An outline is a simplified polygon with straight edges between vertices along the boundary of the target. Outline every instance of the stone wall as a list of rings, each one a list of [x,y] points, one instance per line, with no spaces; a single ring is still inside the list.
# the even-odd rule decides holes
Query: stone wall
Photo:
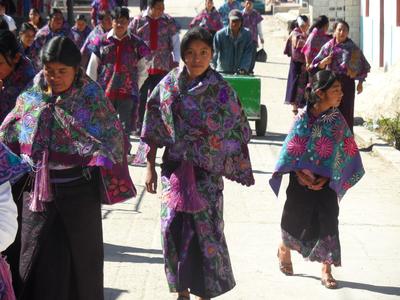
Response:
[[[349,36],[355,43],[359,45],[360,41],[360,0],[309,0],[310,16],[314,20],[320,15],[326,15],[330,20],[332,25],[337,19],[343,19],[349,24],[350,28],[350,32]]]

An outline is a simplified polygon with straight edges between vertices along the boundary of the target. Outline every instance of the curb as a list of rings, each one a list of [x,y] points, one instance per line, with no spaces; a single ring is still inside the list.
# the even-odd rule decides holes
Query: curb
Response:
[[[383,140],[374,133],[362,126],[354,126],[354,134],[357,144],[359,147],[361,152],[369,152],[371,151],[377,155],[382,159],[387,162],[391,164],[400,172],[400,151],[391,146],[385,141]]]

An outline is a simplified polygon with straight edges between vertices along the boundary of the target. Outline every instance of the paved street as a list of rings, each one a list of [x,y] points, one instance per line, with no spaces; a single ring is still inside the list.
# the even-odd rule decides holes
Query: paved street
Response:
[[[256,65],[255,73],[262,78],[262,102],[267,106],[269,116],[267,134],[264,138],[255,138],[251,141],[250,149],[256,184],[248,189],[225,179],[225,231],[237,284],[233,290],[219,298],[234,300],[269,299],[364,299],[400,299],[400,191],[399,187],[400,173],[388,164],[369,152],[362,155],[367,174],[358,185],[347,194],[340,206],[340,231],[343,267],[334,269],[333,274],[338,279],[340,288],[336,290],[326,290],[319,283],[320,265],[304,261],[298,254],[292,253],[295,276],[287,277],[280,273],[276,253],[280,237],[280,220],[286,184],[282,187],[279,199],[274,196],[267,183],[272,171],[283,140],[292,120],[290,107],[283,105],[289,59],[282,55],[285,33],[272,16],[264,16],[263,26],[269,63]],[[169,294],[164,274],[160,238],[159,209],[159,195],[149,195],[144,190],[144,168],[131,166],[130,171],[138,190],[138,198],[113,206],[103,206],[105,254],[105,294],[107,300],[118,299],[140,300],[175,299],[174,295]],[[195,7],[201,7],[203,1],[188,1],[166,0],[166,11],[186,24],[195,14]],[[138,12],[137,6],[133,6],[131,11]],[[163,152],[158,151],[158,160]],[[138,5],[135,1],[131,1],[131,5]],[[137,140],[132,144],[137,147]]]

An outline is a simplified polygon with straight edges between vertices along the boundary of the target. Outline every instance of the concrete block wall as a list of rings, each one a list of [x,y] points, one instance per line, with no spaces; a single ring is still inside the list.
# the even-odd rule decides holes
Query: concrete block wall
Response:
[[[349,23],[350,28],[350,32],[349,36],[355,43],[359,45],[360,39],[360,0],[309,0],[310,15],[312,20],[314,20],[320,15],[326,15],[330,20],[332,26],[335,21],[339,19],[343,19]]]

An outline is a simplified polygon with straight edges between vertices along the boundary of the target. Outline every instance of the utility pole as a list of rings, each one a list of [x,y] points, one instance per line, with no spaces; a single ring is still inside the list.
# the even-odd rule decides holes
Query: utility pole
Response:
[[[74,0],[67,0],[67,18],[68,22],[72,27],[74,23],[74,15],[73,8]]]

